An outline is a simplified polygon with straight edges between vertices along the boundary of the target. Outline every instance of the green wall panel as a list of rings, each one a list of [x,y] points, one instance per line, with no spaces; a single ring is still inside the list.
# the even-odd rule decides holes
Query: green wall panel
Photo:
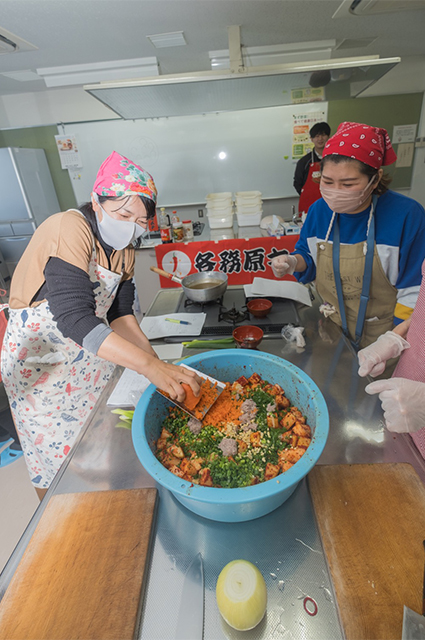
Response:
[[[344,121],[351,121],[364,123],[373,126],[386,128],[391,139],[393,135],[393,126],[398,125],[419,124],[423,97],[422,93],[407,94],[361,98],[339,101],[332,101],[328,103],[328,122],[334,134],[339,124]],[[413,162],[411,167],[396,168],[395,164],[383,169],[392,177],[391,189],[409,188],[411,185]],[[393,145],[396,152],[398,145]]]
[[[60,160],[54,136],[58,133],[56,125],[20,129],[0,130],[0,147],[40,148],[44,149],[61,209],[62,210],[75,207],[77,205],[68,171],[61,168]]]

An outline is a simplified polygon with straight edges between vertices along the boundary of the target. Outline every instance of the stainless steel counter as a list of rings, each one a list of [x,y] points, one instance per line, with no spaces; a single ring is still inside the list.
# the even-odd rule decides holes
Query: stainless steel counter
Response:
[[[203,554],[205,573],[205,639],[240,638],[222,620],[216,608],[214,590],[219,571],[228,561],[241,557],[256,563],[266,579],[269,599],[266,619],[253,631],[244,633],[244,639],[303,637],[322,640],[342,637],[331,583],[307,488],[304,480],[288,501],[273,513],[252,522],[233,524],[212,522],[191,514],[166,491],[160,488],[160,503],[141,636],[149,640],[164,640],[173,638],[184,572],[198,551]],[[260,346],[262,351],[282,356],[304,370],[318,385],[327,400],[330,416],[330,434],[319,464],[406,462],[411,463],[425,483],[425,464],[408,435],[392,434],[384,429],[379,401],[363,392],[368,381],[358,378],[355,354],[331,322],[322,322],[316,301],[312,308],[300,306],[299,311],[306,338],[306,348],[300,349],[280,338],[264,339]],[[121,373],[117,368],[71,454],[59,473],[33,518],[0,577],[0,597],[2,597],[50,496],[61,493],[137,488],[155,485],[134,454],[130,431],[116,428],[117,418],[106,406],[106,401]],[[149,316],[169,313],[179,290],[160,290],[148,312]],[[313,617],[304,610],[305,596],[313,598],[318,605],[318,615]],[[184,356],[198,352],[186,350]]]

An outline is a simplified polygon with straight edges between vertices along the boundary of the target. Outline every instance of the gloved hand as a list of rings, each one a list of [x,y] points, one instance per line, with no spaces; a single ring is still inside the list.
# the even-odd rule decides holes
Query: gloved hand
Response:
[[[386,380],[381,380],[375,381],[366,386],[365,391],[371,395],[378,393],[381,401],[387,428],[390,431],[402,433],[403,432],[414,432],[419,430],[425,426],[425,383],[397,377]]]
[[[410,347],[410,344],[399,335],[392,331],[388,331],[380,336],[375,342],[358,352],[358,356],[359,366],[358,375],[362,377],[369,375],[376,377],[385,371],[386,361],[392,358],[398,357],[404,350]]]
[[[292,275],[295,271],[297,264],[297,260],[296,256],[292,255],[281,255],[272,259],[271,264],[272,269],[275,277],[281,278],[287,275]]]

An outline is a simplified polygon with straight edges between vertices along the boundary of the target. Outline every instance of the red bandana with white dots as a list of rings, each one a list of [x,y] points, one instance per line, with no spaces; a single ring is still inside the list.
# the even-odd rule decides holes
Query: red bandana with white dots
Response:
[[[339,126],[335,135],[330,138],[324,148],[323,157],[330,155],[340,155],[347,156],[360,161],[378,170],[383,165],[390,165],[397,159],[388,134],[385,129],[358,123],[350,122],[343,122]]]

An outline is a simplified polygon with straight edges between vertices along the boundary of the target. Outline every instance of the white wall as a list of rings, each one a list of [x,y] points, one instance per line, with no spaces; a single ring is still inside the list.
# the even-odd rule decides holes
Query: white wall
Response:
[[[119,118],[115,113],[88,94],[80,86],[62,89],[51,89],[43,92],[8,95],[0,97],[0,129],[11,128],[18,128],[45,125],[50,125],[63,122],[72,122],[89,121]]]
[[[425,207],[425,148],[417,148],[416,150],[412,178],[411,189],[403,192],[417,200]],[[425,99],[422,105],[422,110],[417,133],[417,137],[425,137]]]

